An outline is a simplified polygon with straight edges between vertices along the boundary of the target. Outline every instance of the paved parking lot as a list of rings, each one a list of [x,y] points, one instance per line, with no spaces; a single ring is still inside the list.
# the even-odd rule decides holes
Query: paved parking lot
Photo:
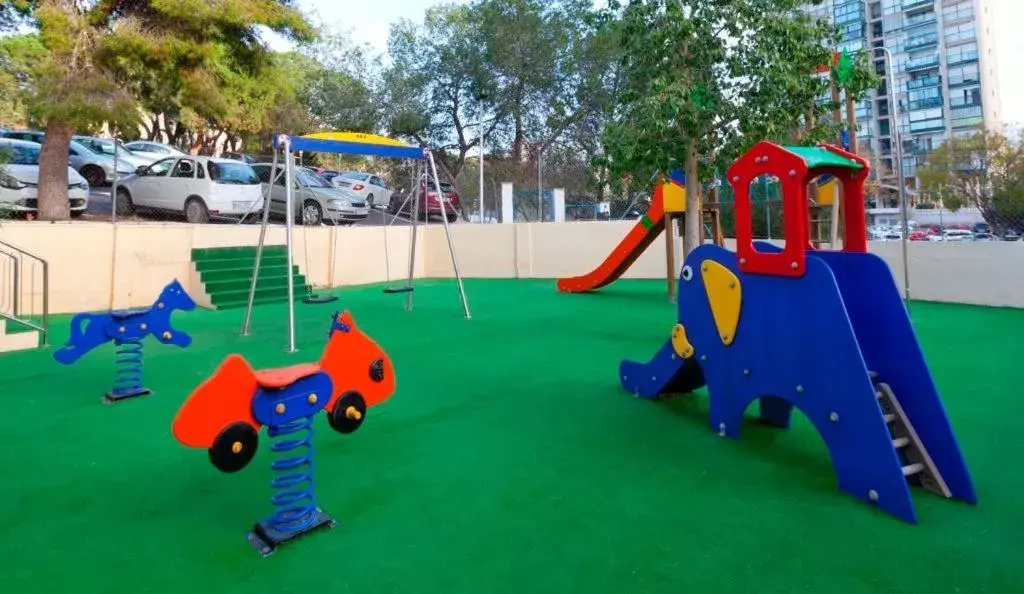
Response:
[[[111,188],[95,188],[90,191],[89,204],[86,213],[97,218],[109,219],[111,215]],[[355,224],[366,226],[380,226],[391,222],[393,217],[389,214],[379,210],[373,209],[365,220]],[[172,220],[184,221],[183,217],[176,217],[159,212],[158,214],[143,214],[140,218],[162,221]],[[408,225],[409,219],[399,215],[393,225],[397,226]],[[231,224],[231,221],[218,221],[214,223]]]

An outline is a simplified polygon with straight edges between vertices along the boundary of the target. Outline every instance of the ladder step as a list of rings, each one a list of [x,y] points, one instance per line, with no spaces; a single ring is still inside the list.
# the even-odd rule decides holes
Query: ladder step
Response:
[[[877,400],[881,400],[883,398],[883,394],[881,391],[877,390],[876,391],[876,398]]]
[[[914,463],[906,466],[903,466],[902,471],[905,476],[911,476],[920,472],[924,469],[924,464],[920,463]]]
[[[869,378],[873,381],[871,382],[876,382],[879,376],[878,372],[872,371],[868,371]]]
[[[890,424],[895,420],[896,416],[895,414],[889,413],[884,415],[885,423]]]
[[[907,446],[910,442],[909,438],[905,437],[900,437],[892,441],[894,448],[899,449]]]

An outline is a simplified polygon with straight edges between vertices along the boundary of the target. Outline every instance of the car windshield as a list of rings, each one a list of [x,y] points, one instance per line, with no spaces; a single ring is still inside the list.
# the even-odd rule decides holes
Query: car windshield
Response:
[[[234,163],[226,162],[215,162],[211,161],[208,164],[210,179],[216,183],[225,184],[248,185],[258,185],[260,181],[255,171],[250,165],[239,162]]]
[[[110,156],[114,156],[115,152],[115,146],[113,140],[99,139],[92,139],[88,147],[101,154]],[[130,149],[127,149],[123,143],[118,143],[117,149],[119,153],[126,153],[131,154]]]
[[[296,177],[301,186],[308,187],[314,187],[327,188],[332,187],[331,185],[314,172],[306,169],[296,169]]]
[[[455,188],[451,183],[447,182],[440,182],[441,191],[445,193],[455,192]],[[429,190],[434,192],[435,188],[435,182],[432,180],[428,180],[426,183]]]
[[[5,145],[0,145],[0,164],[25,165],[39,165],[40,149],[27,145],[7,144]]]

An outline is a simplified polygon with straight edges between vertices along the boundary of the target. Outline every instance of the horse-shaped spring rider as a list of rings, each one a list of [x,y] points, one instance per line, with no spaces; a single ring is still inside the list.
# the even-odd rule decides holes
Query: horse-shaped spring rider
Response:
[[[144,387],[142,381],[143,349],[142,341],[149,334],[161,342],[184,348],[191,344],[191,337],[184,332],[176,331],[170,324],[171,313],[175,310],[189,311],[195,308],[196,304],[178,281],[174,280],[164,288],[153,305],[148,308],[132,310],[115,310],[104,313],[80,313],[72,318],[69,338],[66,344],[54,352],[54,359],[64,365],[71,365],[92,350],[112,340],[116,346],[115,363],[117,370],[113,389],[103,398],[108,403],[150,394],[151,390]]]

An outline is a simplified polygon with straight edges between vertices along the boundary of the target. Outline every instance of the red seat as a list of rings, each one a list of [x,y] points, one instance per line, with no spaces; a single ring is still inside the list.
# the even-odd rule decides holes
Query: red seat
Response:
[[[255,374],[257,383],[260,387],[272,389],[284,388],[299,380],[315,374],[321,371],[320,365],[313,363],[306,363],[280,368],[274,368],[257,371]]]

